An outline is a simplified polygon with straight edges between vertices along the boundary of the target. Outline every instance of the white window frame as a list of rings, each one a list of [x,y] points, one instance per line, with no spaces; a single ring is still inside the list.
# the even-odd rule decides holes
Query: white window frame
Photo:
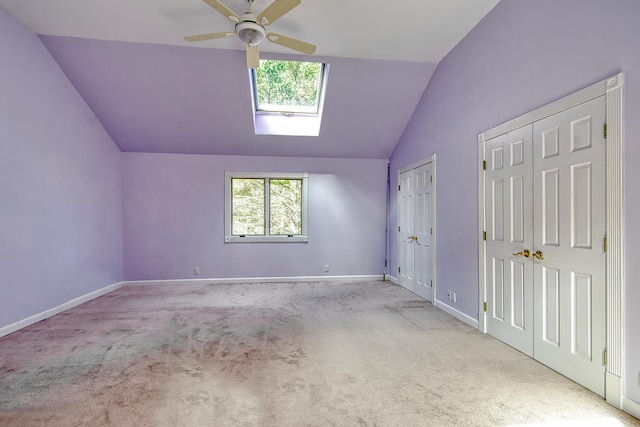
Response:
[[[251,93],[251,101],[253,113],[254,131],[255,135],[273,135],[294,136],[315,137],[319,137],[322,120],[326,90],[328,83],[328,76],[330,67],[330,63],[322,62],[321,86],[319,90],[318,110],[317,113],[294,113],[283,111],[265,111],[257,109],[257,88],[255,82],[255,72],[251,69],[248,70],[248,74]]]
[[[267,116],[282,115],[288,117],[318,117],[321,113],[323,108],[326,83],[326,76],[328,72],[328,64],[321,62],[316,62],[320,64],[320,70],[318,78],[318,83],[315,108],[311,111],[300,111],[300,108],[295,106],[283,106],[283,109],[263,109],[259,108],[256,69],[249,69],[251,90],[253,99],[252,102],[254,110],[254,114]],[[314,62],[316,61],[300,61],[274,60],[285,62]],[[291,109],[286,108],[291,107]]]
[[[306,243],[308,239],[308,173],[280,173],[232,172],[225,172],[225,243],[258,243],[262,242],[277,243]],[[232,235],[232,179],[240,179],[245,178],[265,180],[265,235],[250,235],[243,237],[239,235]],[[268,184],[270,179],[302,179],[302,234],[297,235],[269,235],[269,229],[270,220],[269,215],[269,188]]]

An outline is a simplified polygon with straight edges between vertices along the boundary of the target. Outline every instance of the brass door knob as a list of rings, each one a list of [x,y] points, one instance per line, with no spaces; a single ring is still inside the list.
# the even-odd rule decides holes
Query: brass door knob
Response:
[[[533,252],[533,256],[539,260],[544,260],[544,255],[542,251],[539,250],[534,253]]]
[[[525,251],[516,252],[518,253],[513,253],[514,256],[524,256],[525,258],[529,258],[531,254],[529,250],[527,249],[523,250]]]

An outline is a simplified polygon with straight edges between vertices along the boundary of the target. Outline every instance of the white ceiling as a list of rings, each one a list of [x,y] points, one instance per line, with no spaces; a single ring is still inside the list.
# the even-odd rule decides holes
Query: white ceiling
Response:
[[[318,46],[316,54],[322,56],[438,63],[500,0],[303,0],[302,4],[272,25],[269,30],[310,42]],[[222,31],[233,31],[233,22],[226,19],[201,0],[0,0],[0,6],[19,19],[37,34],[106,40],[194,46],[181,38],[186,35]],[[197,46],[244,50],[240,41],[234,38],[202,42]],[[223,0],[226,5],[240,15],[247,11],[247,0]],[[263,52],[291,53],[286,49],[265,41],[261,46]],[[254,11],[259,13],[270,4],[272,0],[255,0]]]

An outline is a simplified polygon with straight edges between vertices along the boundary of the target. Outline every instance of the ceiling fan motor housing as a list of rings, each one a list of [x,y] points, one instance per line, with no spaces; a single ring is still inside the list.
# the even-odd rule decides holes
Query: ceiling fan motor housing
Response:
[[[242,16],[242,21],[236,24],[235,29],[236,34],[243,42],[253,46],[259,45],[266,35],[266,29],[256,21],[255,15],[248,13]]]

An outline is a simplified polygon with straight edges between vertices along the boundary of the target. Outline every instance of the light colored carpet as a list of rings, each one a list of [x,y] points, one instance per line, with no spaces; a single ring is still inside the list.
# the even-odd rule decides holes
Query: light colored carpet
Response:
[[[611,407],[599,397],[509,347],[465,325],[403,289],[387,282],[256,283],[252,284],[126,287],[0,339],[0,426],[401,426],[640,425],[640,421]]]

